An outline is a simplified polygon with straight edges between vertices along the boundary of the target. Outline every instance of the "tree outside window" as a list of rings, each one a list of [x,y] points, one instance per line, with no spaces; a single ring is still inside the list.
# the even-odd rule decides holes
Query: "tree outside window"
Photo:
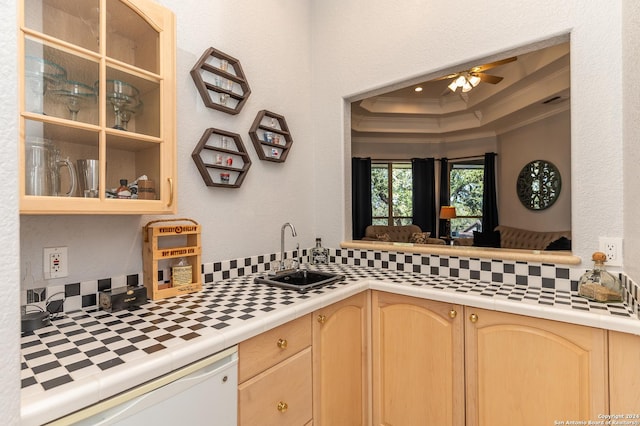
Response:
[[[372,203],[373,225],[408,225],[412,223],[412,171],[410,163],[402,162],[374,162],[371,169],[372,185]]]
[[[457,218],[451,220],[451,229],[453,237],[473,237],[473,231],[482,231],[482,221],[484,165],[482,158],[475,160],[469,160],[450,163],[450,171],[449,175],[450,185],[450,193],[451,205],[455,206]]]

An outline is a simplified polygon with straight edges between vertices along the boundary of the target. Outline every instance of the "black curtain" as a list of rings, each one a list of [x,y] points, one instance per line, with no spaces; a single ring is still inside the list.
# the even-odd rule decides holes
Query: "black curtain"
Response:
[[[433,235],[436,229],[435,200],[435,162],[434,158],[418,159],[412,159],[413,191],[412,195],[413,209],[413,223],[421,228],[425,232],[429,232]]]
[[[484,178],[483,183],[484,185],[483,204],[482,232],[491,232],[499,224],[497,203],[496,186],[496,168],[495,163],[496,153],[485,153],[484,160]]]
[[[352,162],[352,236],[354,240],[363,238],[365,234],[365,230],[367,226],[372,224],[372,205],[371,182],[371,158],[361,158],[353,157]]]
[[[440,178],[439,205],[442,206],[447,206],[451,205],[450,196],[449,168],[447,158],[440,158]],[[447,227],[446,220],[439,220],[439,236],[447,236]]]

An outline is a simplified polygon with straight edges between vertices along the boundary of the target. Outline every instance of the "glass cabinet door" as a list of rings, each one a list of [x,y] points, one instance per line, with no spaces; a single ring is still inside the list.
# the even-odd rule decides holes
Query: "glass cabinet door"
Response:
[[[175,20],[171,12],[146,0],[23,0],[21,14],[21,91],[21,161],[24,171],[21,183],[21,213],[173,213],[175,157]]]

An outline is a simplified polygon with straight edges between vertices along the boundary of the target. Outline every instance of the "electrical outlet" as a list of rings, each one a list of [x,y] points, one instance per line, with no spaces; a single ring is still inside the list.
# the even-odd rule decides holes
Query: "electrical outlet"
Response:
[[[68,264],[67,247],[55,247],[53,248],[44,248],[43,265],[44,278],[49,279],[67,277],[68,275]]]
[[[622,238],[606,237],[599,237],[599,250],[605,254],[607,258],[606,264],[612,266],[622,266],[622,246],[623,240]]]

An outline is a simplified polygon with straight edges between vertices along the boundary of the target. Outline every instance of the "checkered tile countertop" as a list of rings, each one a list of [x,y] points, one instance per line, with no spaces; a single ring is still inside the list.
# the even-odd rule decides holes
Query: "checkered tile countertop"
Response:
[[[322,265],[318,269],[344,275],[346,280],[321,288],[302,293],[253,283],[253,274],[206,285],[201,292],[148,303],[135,310],[110,313],[102,311],[75,311],[53,321],[52,325],[22,337],[22,414],[25,424],[51,420],[169,372],[269,329],[368,288],[476,307],[515,313],[640,334],[640,320],[625,304],[600,304],[578,297],[576,293],[551,289],[450,278],[346,265]]]

